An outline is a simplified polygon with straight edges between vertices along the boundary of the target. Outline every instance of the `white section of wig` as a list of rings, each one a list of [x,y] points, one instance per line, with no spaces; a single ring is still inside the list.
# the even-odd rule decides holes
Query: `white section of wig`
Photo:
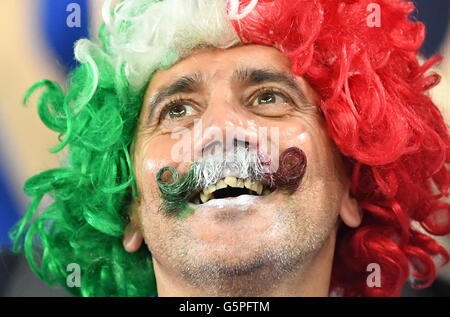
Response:
[[[206,47],[227,48],[239,44],[240,40],[231,23],[231,19],[240,19],[244,17],[255,7],[257,0],[253,0],[244,8],[239,8],[239,0],[166,0],[162,1],[150,0],[122,0],[112,9],[113,0],[105,0],[102,11],[102,15],[105,26],[104,34],[109,35],[109,45],[106,52],[118,73],[124,66],[125,74],[129,83],[136,88],[142,88],[157,69],[170,67],[180,59],[190,54],[195,48]],[[76,45],[76,56],[79,61],[88,61],[89,49],[84,41],[79,41]]]
[[[75,58],[81,63],[87,63],[91,68],[93,77],[94,88],[89,97],[91,99],[97,87],[98,82],[99,78],[99,71],[97,65],[92,57],[92,50],[99,51],[99,48],[92,42],[86,39],[80,39],[75,47],[74,54]]]
[[[240,5],[239,0],[229,0],[229,10],[228,15],[230,19],[241,19],[250,13],[255,7],[258,2],[258,0],[251,0],[251,2],[244,8],[240,14],[238,13]]]
[[[205,188],[216,183],[225,176],[234,176],[238,178],[245,179],[249,178],[253,180],[260,181],[266,176],[265,174],[263,165],[256,150],[249,150],[244,147],[237,147],[232,151],[227,152],[224,156],[222,153],[205,156],[204,158],[196,162],[196,173],[198,180],[198,188]]]

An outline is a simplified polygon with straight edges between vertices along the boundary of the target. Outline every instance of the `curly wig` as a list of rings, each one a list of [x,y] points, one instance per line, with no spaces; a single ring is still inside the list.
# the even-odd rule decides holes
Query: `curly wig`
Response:
[[[128,222],[127,209],[134,195],[138,195],[130,159],[130,150],[145,88],[156,70],[169,67],[198,47],[213,46],[222,48],[251,43],[275,47],[288,57],[295,75],[304,77],[320,96],[320,109],[326,121],[330,135],[351,167],[352,193],[363,211],[363,223],[356,229],[340,226],[335,252],[330,293],[345,296],[398,296],[408,279],[418,288],[429,286],[433,281],[438,267],[448,262],[448,252],[427,234],[444,235],[450,232],[450,206],[444,200],[448,191],[449,133],[440,112],[427,94],[427,90],[438,83],[439,75],[425,72],[441,58],[435,56],[420,66],[416,55],[425,35],[425,26],[409,17],[415,5],[403,0],[164,0],[123,0],[111,10],[111,0],[106,0],[103,9],[104,24],[100,30],[101,45],[81,39],[75,47],[76,58],[82,63],[69,77],[66,92],[54,82],[44,80],[37,83],[26,93],[25,100],[39,87],[44,87],[38,102],[38,112],[45,125],[60,134],[60,142],[53,152],[68,148],[68,160],[61,167],[36,174],[25,183],[24,191],[33,198],[24,217],[10,232],[17,252],[22,246],[33,271],[50,285],[60,284],[75,296],[149,296],[157,294],[151,256],[145,246],[132,255],[123,249],[121,238]],[[71,288],[66,285],[67,267],[69,263],[78,263],[82,270],[81,288]],[[379,263],[381,270],[381,287],[368,288],[366,267],[371,263]],[[368,24],[372,4],[378,5],[381,13],[379,27]],[[53,202],[36,219],[32,221],[44,195],[49,195]]]

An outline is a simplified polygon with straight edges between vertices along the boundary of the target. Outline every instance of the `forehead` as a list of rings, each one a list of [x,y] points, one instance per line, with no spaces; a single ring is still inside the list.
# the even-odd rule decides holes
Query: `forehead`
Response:
[[[226,49],[210,48],[204,48],[196,50],[195,52],[181,60],[170,68],[158,70],[154,75],[148,87],[148,92],[155,91],[169,82],[187,74],[196,73],[201,73],[209,80],[224,78],[231,75],[236,69],[245,67],[252,68],[269,68],[278,70],[284,72],[290,73],[290,63],[287,57],[275,48],[261,45],[244,45]]]

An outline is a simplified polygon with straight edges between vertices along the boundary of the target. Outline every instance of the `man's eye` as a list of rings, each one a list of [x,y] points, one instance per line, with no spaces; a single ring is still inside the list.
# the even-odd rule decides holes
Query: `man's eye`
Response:
[[[163,120],[166,119],[176,119],[184,117],[190,115],[195,112],[195,110],[192,106],[185,104],[180,104],[182,103],[178,104],[169,104],[163,111],[162,116],[161,116]]]
[[[262,91],[254,101],[252,105],[252,106],[256,106],[260,105],[269,104],[284,103],[288,102],[288,99],[281,93],[275,91],[265,90],[266,91]]]

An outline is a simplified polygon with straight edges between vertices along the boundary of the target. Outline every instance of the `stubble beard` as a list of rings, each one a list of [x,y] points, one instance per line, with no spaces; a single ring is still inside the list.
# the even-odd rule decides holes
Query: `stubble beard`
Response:
[[[178,273],[183,281],[207,296],[268,296],[276,292],[277,287],[289,280],[289,283],[302,283],[302,277],[306,274],[311,263],[329,238],[333,225],[331,220],[327,218],[328,223],[311,219],[308,214],[299,210],[298,203],[290,196],[286,206],[277,211],[278,218],[272,231],[281,235],[271,243],[254,241],[250,245],[255,252],[253,256],[236,257],[232,250],[211,254],[211,250],[193,247],[193,242],[184,237],[190,236],[179,226],[172,233],[168,239],[159,238],[155,244],[155,236],[147,240],[154,242],[150,245],[159,250],[158,254],[163,254],[167,258],[165,262],[170,263],[172,270]]]

